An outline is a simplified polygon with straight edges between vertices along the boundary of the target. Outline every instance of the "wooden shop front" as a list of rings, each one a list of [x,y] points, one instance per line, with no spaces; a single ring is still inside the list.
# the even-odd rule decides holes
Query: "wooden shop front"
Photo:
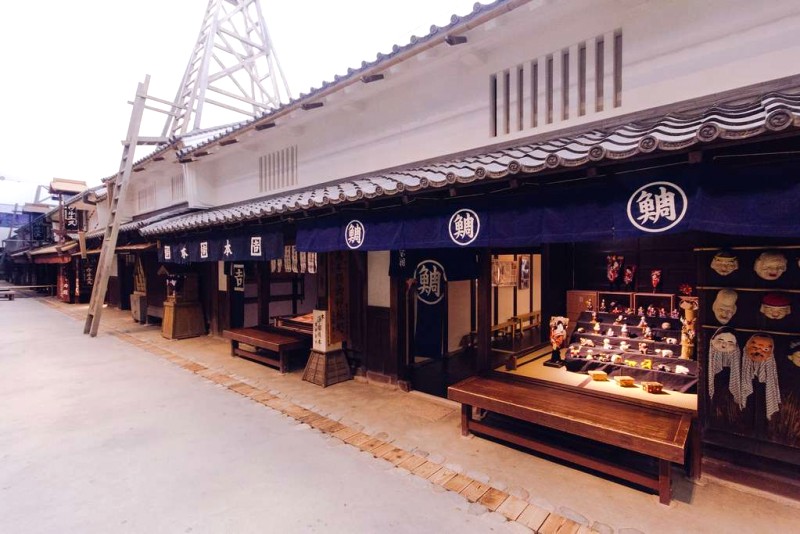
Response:
[[[786,481],[800,473],[800,433],[793,425],[800,413],[794,401],[800,391],[800,320],[795,313],[800,285],[800,252],[791,199],[797,200],[796,163],[743,167],[709,165],[669,169],[670,178],[655,170],[629,174],[630,182],[620,180],[598,184],[589,194],[600,201],[590,207],[574,201],[583,195],[576,191],[559,203],[556,218],[567,228],[543,221],[541,285],[543,327],[552,344],[525,354],[516,354],[500,363],[479,346],[492,333],[492,317],[478,316],[478,357],[481,379],[472,378],[449,388],[450,398],[476,409],[481,421],[474,421],[472,411],[464,413],[463,428],[557,456],[658,491],[662,503],[670,500],[664,461],[684,465],[692,478],[700,475],[701,453],[709,457],[704,463],[717,475],[733,467],[740,481],[774,491],[777,482],[791,495]],[[644,480],[624,466],[606,462],[616,448],[644,455]],[[682,439],[668,445],[681,453],[668,458],[658,452],[664,444],[647,433],[665,434],[680,426]],[[564,243],[548,235],[547,226],[578,238]],[[665,231],[630,232],[630,227],[659,225],[671,226]],[[478,311],[482,291],[488,291],[488,265],[478,283]],[[676,201],[662,212],[650,212],[651,206]],[[633,442],[615,438],[619,432],[631,434]],[[601,400],[609,404],[600,414],[594,409]],[[757,220],[743,220],[742,213],[758,214]],[[577,224],[588,229],[582,239]],[[535,436],[548,435],[545,446]],[[588,438],[576,442],[569,434]]]

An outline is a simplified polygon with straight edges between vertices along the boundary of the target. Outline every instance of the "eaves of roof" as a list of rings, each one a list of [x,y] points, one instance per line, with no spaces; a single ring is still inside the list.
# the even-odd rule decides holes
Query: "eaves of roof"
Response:
[[[375,174],[288,192],[284,194],[196,212],[162,220],[141,228],[140,233],[146,237],[251,221],[316,208],[428,189],[502,178],[516,174],[533,174],[552,169],[577,167],[607,160],[622,160],[659,151],[676,151],[722,139],[737,140],[800,127],[800,93],[769,93],[747,104],[712,106],[693,115],[666,115],[646,123],[629,123],[607,131],[595,129],[574,135],[499,149],[411,168]]]

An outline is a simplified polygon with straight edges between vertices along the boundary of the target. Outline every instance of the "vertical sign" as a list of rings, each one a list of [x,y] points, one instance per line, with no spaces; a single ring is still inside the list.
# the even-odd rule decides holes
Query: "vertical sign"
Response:
[[[81,229],[80,224],[79,212],[77,208],[73,206],[68,206],[64,208],[64,226],[66,231],[71,232],[75,232]]]
[[[245,271],[244,264],[232,264],[232,275],[234,282],[233,291],[245,292]]]
[[[326,352],[328,347],[327,338],[327,313],[323,310],[318,310],[314,309],[313,314],[312,346],[314,351],[321,352]]]

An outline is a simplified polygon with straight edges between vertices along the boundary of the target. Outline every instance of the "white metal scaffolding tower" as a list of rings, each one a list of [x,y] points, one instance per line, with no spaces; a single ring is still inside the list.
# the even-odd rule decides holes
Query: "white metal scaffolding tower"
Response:
[[[242,121],[275,108],[288,101],[291,95],[271,42],[258,0],[209,0],[199,35],[174,101],[173,114],[168,117],[162,136],[174,137],[200,129],[204,106],[214,106],[237,114]],[[204,126],[215,126],[227,120]]]

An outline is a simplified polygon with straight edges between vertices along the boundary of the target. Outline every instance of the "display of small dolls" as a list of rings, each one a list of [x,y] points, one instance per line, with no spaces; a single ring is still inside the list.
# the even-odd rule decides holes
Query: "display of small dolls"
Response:
[[[666,372],[671,372],[671,370],[669,366],[665,364],[659,364],[657,367],[658,372],[659,371]]]
[[[606,336],[611,337],[615,337],[615,333],[613,329],[614,328],[609,328],[606,332]]]
[[[652,368],[652,360],[650,359],[645,359],[640,363],[640,367],[643,369],[651,370]]]
[[[678,309],[676,308],[670,312],[669,317],[672,319],[679,319],[680,317],[680,313]]]
[[[611,350],[611,342],[609,338],[604,338],[603,343],[603,349],[607,350]]]
[[[620,335],[620,337],[627,338],[628,336],[628,329],[626,324],[623,324],[621,328]]]
[[[651,328],[648,326],[644,328],[643,338],[651,340],[653,339],[653,334]]]
[[[623,341],[620,344],[620,348],[622,351],[626,351],[628,350],[630,346],[627,342]]]
[[[667,313],[665,308],[664,307],[660,307],[662,308],[659,308],[659,318],[665,318],[667,317]]]
[[[590,298],[586,300],[586,310],[588,311],[592,311],[593,309],[593,303],[591,298]]]
[[[657,315],[657,310],[655,306],[651,304],[647,307],[646,313],[647,317],[656,317]]]
[[[601,299],[599,309],[600,312],[605,312],[607,311],[605,299]]]
[[[594,359],[594,353],[592,349],[588,349],[586,355],[587,353],[587,359]]]
[[[601,330],[601,326],[599,322],[595,322],[594,324],[593,331],[597,334],[599,334]]]
[[[616,302],[612,302],[611,305],[610,312],[614,314],[618,314],[622,312],[621,308]]]
[[[616,325],[620,325],[624,323],[624,317],[621,315],[620,315],[615,319],[614,324]]]
[[[623,357],[622,356],[618,354],[613,354],[615,355],[611,355],[610,359],[611,363],[622,363],[623,359]]]
[[[570,345],[570,352],[572,357],[575,358],[579,357],[580,353],[580,346],[576,345],[572,345],[571,347]]]
[[[637,315],[640,316],[644,316],[645,314],[644,308],[641,306],[639,306],[637,310]]]
[[[644,316],[642,316],[637,326],[640,328],[646,328],[648,325],[646,320]]]
[[[648,344],[646,343],[638,343],[639,351],[642,354],[647,354],[648,350]]]

